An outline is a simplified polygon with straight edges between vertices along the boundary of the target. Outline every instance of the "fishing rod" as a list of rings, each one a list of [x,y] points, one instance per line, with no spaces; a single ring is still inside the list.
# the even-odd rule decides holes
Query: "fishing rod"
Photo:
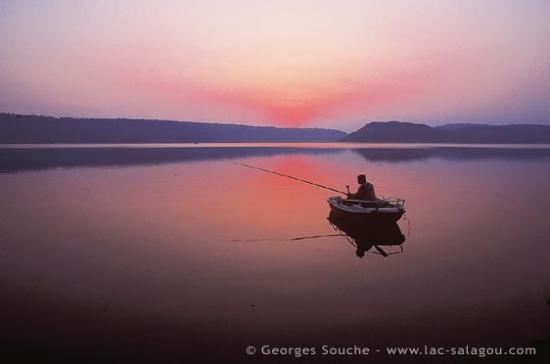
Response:
[[[237,162],[231,162],[231,163],[245,167],[262,171],[289,178],[305,183],[318,187],[322,188],[338,193],[343,194],[347,196],[347,193],[342,191],[336,190],[336,189],[319,184],[303,179],[288,175],[278,172],[259,167],[243,163]]]

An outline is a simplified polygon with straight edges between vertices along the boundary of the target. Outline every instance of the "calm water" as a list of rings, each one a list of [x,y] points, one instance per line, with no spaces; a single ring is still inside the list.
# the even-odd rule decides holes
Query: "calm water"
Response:
[[[13,351],[40,353],[48,357],[167,361],[232,359],[253,362],[243,351],[247,345],[305,346],[321,344],[362,346],[491,344],[524,346],[550,337],[550,251],[548,209],[550,205],[550,148],[544,145],[525,148],[514,146],[416,146],[294,145],[198,147],[194,146],[11,148],[0,148],[0,265],[2,341]],[[359,259],[348,239],[339,236],[294,240],[290,238],[338,234],[329,222],[328,191],[236,165],[232,161],[248,163],[343,189],[362,171],[375,184],[378,194],[405,198],[408,218],[398,223],[404,236],[403,253],[382,257],[373,249]],[[401,252],[398,246],[384,248],[389,252]]]

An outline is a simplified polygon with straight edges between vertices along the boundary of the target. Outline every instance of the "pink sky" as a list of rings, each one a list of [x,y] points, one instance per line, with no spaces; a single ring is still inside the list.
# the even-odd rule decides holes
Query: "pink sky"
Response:
[[[130,117],[229,122],[264,125],[333,127],[351,132],[371,120],[403,120],[436,124],[455,122],[518,123],[550,123],[550,2],[541,0],[387,1],[169,1],[79,1],[61,0],[21,1],[0,1],[0,111],[65,116]]]

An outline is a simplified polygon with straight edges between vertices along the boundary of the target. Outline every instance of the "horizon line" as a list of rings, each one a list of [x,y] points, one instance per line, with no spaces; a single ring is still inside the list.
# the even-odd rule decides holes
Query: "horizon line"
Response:
[[[228,122],[207,120],[194,120],[172,119],[156,118],[138,117],[116,116],[101,117],[93,116],[64,116],[54,115],[36,114],[32,113],[28,114],[8,111],[0,111],[0,115],[10,115],[27,117],[31,116],[52,118],[57,119],[89,119],[128,120],[159,121],[205,124],[231,125],[236,126],[263,127],[282,129],[301,129],[305,130],[310,129],[333,130],[350,134],[361,129],[371,123],[392,123],[390,122],[406,123],[418,125],[423,125],[434,128],[452,125],[465,125],[488,126],[527,126],[531,125],[544,126],[550,126],[550,123],[538,122],[514,123],[504,123],[500,124],[480,122],[443,122],[439,124],[432,125],[424,122],[397,120],[393,119],[389,120],[371,120],[364,122],[364,125],[352,131],[347,131],[340,129],[328,127],[320,127],[316,126],[304,127],[297,127],[281,126],[266,124],[254,124],[240,123],[237,121],[232,121]]]

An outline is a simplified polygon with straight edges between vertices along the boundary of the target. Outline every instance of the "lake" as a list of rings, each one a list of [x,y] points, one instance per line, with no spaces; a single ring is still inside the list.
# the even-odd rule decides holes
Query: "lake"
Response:
[[[294,354],[246,355],[245,347],[309,347],[358,345],[373,350],[400,345],[532,347],[550,339],[550,227],[548,211],[550,204],[550,146],[371,144],[313,144],[2,146],[0,150],[0,265],[2,341],[7,355],[74,361],[162,362],[207,361],[253,362],[265,358],[281,361],[294,358]],[[309,180],[341,190],[355,185],[356,174],[365,173],[379,195],[405,198],[406,216],[397,223],[405,242],[381,247],[388,257],[373,248],[358,258],[353,240],[342,235],[330,221],[327,200],[334,192],[232,163],[241,162]],[[339,358],[304,354],[300,362]],[[373,352],[367,359],[390,360],[383,352]],[[457,359],[446,354],[437,361]],[[365,362],[365,357],[346,358]]]

